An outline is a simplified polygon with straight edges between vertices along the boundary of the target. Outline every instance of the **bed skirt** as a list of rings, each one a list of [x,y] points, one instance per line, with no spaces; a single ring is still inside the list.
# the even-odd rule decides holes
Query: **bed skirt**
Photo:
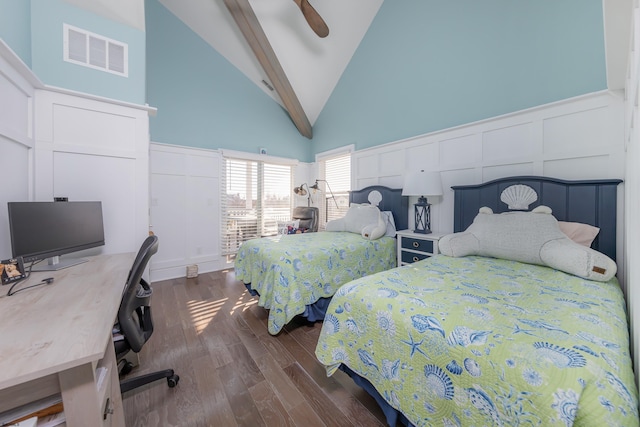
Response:
[[[315,322],[324,320],[331,298],[321,298],[313,304],[310,305],[306,305],[303,313],[299,314],[299,317],[305,318],[308,322]],[[259,293],[255,290],[251,288],[251,283],[245,285],[245,286],[251,295],[259,297]]]

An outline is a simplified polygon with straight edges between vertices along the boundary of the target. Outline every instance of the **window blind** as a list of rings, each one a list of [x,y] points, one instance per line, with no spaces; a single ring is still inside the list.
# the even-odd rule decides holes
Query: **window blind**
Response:
[[[346,213],[349,207],[349,192],[351,189],[351,152],[345,152],[333,156],[325,158],[320,161],[320,174],[326,182],[319,181],[319,185],[323,190],[323,202],[320,208],[320,228],[323,228],[327,221],[343,217]],[[335,203],[331,195],[332,191],[335,198]]]
[[[249,239],[277,234],[277,225],[278,221],[290,220],[292,205],[292,169],[290,165],[283,165],[251,160],[231,158],[223,158],[223,169],[221,206],[222,214],[221,229],[222,254],[227,255],[235,254],[242,243]]]

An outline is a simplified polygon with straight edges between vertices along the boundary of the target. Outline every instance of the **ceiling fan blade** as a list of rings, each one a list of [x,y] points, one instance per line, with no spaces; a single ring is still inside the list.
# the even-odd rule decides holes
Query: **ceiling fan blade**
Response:
[[[329,33],[329,29],[326,23],[314,8],[309,4],[308,0],[294,0],[300,9],[307,22],[311,28],[318,36],[322,38],[326,37]]]

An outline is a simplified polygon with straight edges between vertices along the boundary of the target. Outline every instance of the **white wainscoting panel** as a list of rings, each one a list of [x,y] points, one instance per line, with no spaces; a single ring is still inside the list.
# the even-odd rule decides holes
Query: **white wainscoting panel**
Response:
[[[3,165],[0,168],[0,179],[2,183],[2,191],[0,191],[0,259],[7,259],[12,256],[8,220],[7,202],[28,201],[30,192],[30,177],[31,151],[28,147],[7,138],[0,134],[0,151]]]
[[[507,176],[512,176],[535,175],[535,166],[533,162],[526,162],[524,163],[515,163],[492,166],[487,166],[482,168],[482,178],[483,182],[489,181]]]
[[[493,130],[489,130],[483,133],[482,152],[482,161],[488,164],[498,164],[513,163],[518,161],[518,159],[530,159],[540,152],[540,147],[536,144],[534,139],[533,124],[529,122],[521,124]]]
[[[586,148],[605,148],[610,144],[617,142],[611,141],[610,129],[608,124],[609,118],[607,111],[607,106],[597,106],[572,113],[549,118],[543,120],[544,138],[544,150],[547,155],[561,154],[567,152],[580,151]],[[616,143],[623,143],[621,140]]]
[[[199,272],[215,271],[227,267],[226,258],[220,256],[220,177],[221,155],[216,151],[152,143],[150,155],[151,185],[151,219],[152,229],[159,238],[161,247],[166,249],[155,256],[151,262],[151,279],[154,281],[186,276],[187,265],[197,264]]]
[[[565,179],[584,179],[586,170],[594,177],[608,177],[612,166],[610,160],[610,156],[603,155],[601,156],[567,158],[555,160],[545,160],[543,163],[543,175],[548,176],[559,177]],[[618,172],[623,173],[622,169]]]
[[[438,170],[452,177],[460,174],[462,180],[451,178],[457,184],[473,184],[515,174],[526,174],[547,175],[567,179],[608,178],[623,178],[625,157],[622,134],[623,124],[623,100],[614,94],[604,91],[486,120],[358,151],[353,154],[353,188],[357,189],[373,183],[379,184],[376,157],[382,162],[389,151],[404,152],[404,162],[398,169],[401,176],[408,170]],[[588,137],[579,128],[583,125],[591,128],[595,122],[599,130]],[[453,195],[448,186],[443,180],[445,200]]]
[[[148,234],[149,228],[149,113],[151,109],[145,106],[138,106],[72,92],[44,88],[36,91],[35,104],[35,191],[34,200],[49,201],[56,197],[66,196],[71,200],[98,200],[103,202],[103,213],[105,228],[105,246],[99,248],[99,253],[136,252]]]
[[[11,249],[6,202],[30,200],[33,194],[33,149],[34,145],[33,134],[33,100],[35,90],[34,86],[40,84],[33,74],[19,58],[4,42],[0,39],[0,158],[2,162],[0,169],[0,180],[2,187],[0,194],[0,259],[10,258],[12,254]]]
[[[53,152],[53,197],[68,197],[69,201],[101,201],[102,205],[105,236],[105,247],[93,249],[93,253],[115,253],[130,252],[138,248],[146,236],[136,229],[137,203],[135,192],[130,190],[136,186],[136,160],[131,158],[108,157],[90,154],[61,152]],[[83,256],[74,253],[73,257]]]
[[[479,133],[447,139],[439,140],[440,151],[439,149],[440,157],[439,169],[454,169],[461,168],[478,163],[482,157],[481,144],[483,136]]]
[[[640,112],[638,100],[640,99],[640,8],[636,0],[633,7],[632,22],[632,41],[629,56],[629,70],[626,85],[626,95],[624,113],[625,120],[624,141],[627,151],[625,181],[625,235],[625,250],[626,260],[625,265],[626,293],[630,322],[631,349],[635,368],[636,386],[640,381],[640,166],[640,141],[639,120]]]
[[[86,147],[107,147],[114,149],[129,151],[136,146],[136,116],[124,115],[118,108],[114,111],[94,110],[87,107],[79,108],[73,105],[65,105],[53,104],[53,123],[51,140],[59,144],[66,144]],[[48,139],[46,134],[38,135],[44,140]]]
[[[399,171],[399,175],[404,175],[404,170],[415,172],[422,170],[439,170],[439,144],[434,142],[428,143],[420,145],[407,147],[407,150],[398,150],[399,153],[405,151],[404,162],[398,161],[396,166]]]
[[[353,177],[352,188],[359,189],[369,185],[393,183],[402,186],[405,171],[441,171],[444,196],[428,199],[432,206],[432,229],[441,232],[453,232],[453,198],[452,185],[475,184],[513,175],[545,175],[563,179],[624,178],[625,160],[623,139],[624,102],[618,95],[604,91],[453,128],[358,151],[353,154]],[[405,154],[393,158],[398,176],[379,176],[376,167],[387,159],[389,152]],[[623,249],[624,237],[622,233],[618,243],[618,265],[621,270],[624,264]],[[619,229],[623,231],[624,201],[620,196]],[[413,207],[410,206],[409,226],[413,227]],[[410,205],[417,201],[417,197],[410,197]]]

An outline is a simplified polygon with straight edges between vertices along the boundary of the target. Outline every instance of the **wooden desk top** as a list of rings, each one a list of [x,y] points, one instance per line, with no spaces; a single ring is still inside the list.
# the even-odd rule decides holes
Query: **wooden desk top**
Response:
[[[10,286],[0,286],[0,390],[90,362],[95,362],[102,358],[115,321],[126,279],[136,253],[90,256],[88,262],[58,271],[33,272],[28,280],[17,286],[25,287],[49,277],[55,277],[54,283],[23,291],[9,297],[5,296]]]

